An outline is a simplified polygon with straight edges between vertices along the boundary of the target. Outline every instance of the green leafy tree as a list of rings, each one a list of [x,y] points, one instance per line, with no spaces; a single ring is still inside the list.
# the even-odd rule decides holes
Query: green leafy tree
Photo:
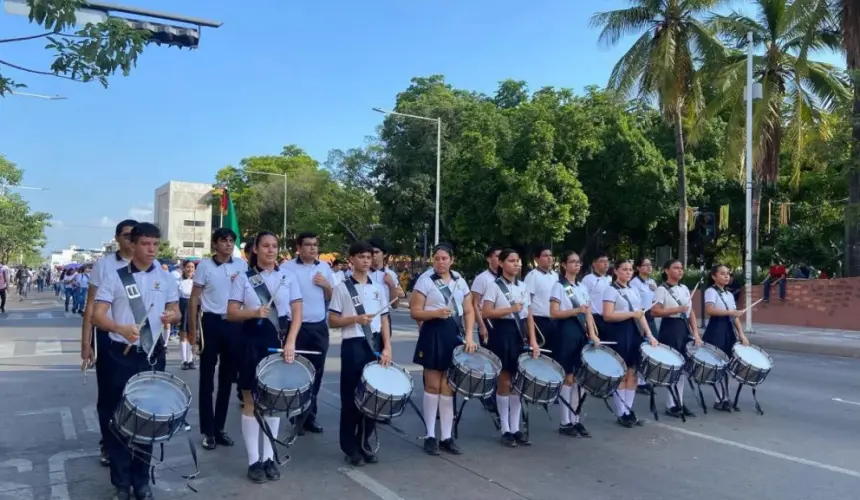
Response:
[[[156,257],[159,260],[164,261],[168,261],[172,262],[176,260],[176,250],[170,246],[169,242],[165,241],[160,241],[159,244]]]
[[[149,35],[146,31],[134,30],[122,19],[111,18],[96,24],[90,23],[71,33],[76,24],[75,13],[85,3],[81,0],[26,0],[30,8],[29,21],[45,30],[41,33],[24,37],[0,39],[0,44],[21,43],[46,39],[45,49],[53,51],[54,59],[49,70],[35,69],[0,58],[0,96],[4,96],[11,91],[25,87],[25,84],[8,76],[8,70],[31,74],[52,76],[82,82],[98,81],[107,88],[108,77],[120,71],[126,77],[136,64],[138,57],[143,50]]]
[[[45,244],[45,230],[50,224],[51,215],[44,212],[32,212],[27,202],[22,199],[20,195],[8,192],[8,186],[19,185],[23,177],[23,170],[19,169],[15,164],[0,155],[0,262],[10,262],[13,257],[17,257],[23,254],[38,253]]]

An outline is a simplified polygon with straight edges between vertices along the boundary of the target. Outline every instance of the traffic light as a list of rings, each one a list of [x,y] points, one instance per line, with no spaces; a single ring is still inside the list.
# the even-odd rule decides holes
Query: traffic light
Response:
[[[717,235],[716,230],[716,217],[714,213],[710,212],[705,212],[700,215],[700,223],[699,227],[700,235],[704,241],[708,242],[715,240]]]
[[[133,29],[138,30],[147,31],[150,35],[148,41],[155,44],[173,46],[193,49],[198,47],[200,38],[200,33],[198,29],[194,28],[170,25],[120,17]]]

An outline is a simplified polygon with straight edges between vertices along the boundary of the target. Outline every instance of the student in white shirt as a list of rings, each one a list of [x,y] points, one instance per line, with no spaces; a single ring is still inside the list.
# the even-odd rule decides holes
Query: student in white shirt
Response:
[[[520,398],[516,395],[511,396],[511,378],[518,370],[518,358],[524,351],[524,345],[528,346],[536,359],[540,354],[540,349],[536,340],[530,295],[525,284],[516,278],[522,265],[518,253],[512,249],[505,249],[500,252],[500,271],[498,277],[488,285],[483,299],[482,308],[483,317],[493,324],[486,347],[501,359],[502,367],[498,380],[496,401],[502,430],[501,443],[509,447],[531,444],[527,435],[520,430],[520,420],[522,409]]]
[[[641,257],[636,263],[634,277],[630,283],[630,287],[636,289],[640,296],[642,301],[641,307],[646,310],[645,315],[645,319],[653,333],[658,331],[650,308],[653,301],[654,294],[657,289],[657,284],[651,276],[653,269],[652,261],[646,257]],[[637,374],[638,385],[637,392],[644,395],[650,395],[650,388],[642,376],[642,374]]]
[[[609,259],[606,253],[602,252],[598,252],[592,259],[591,272],[582,279],[582,283],[589,292],[592,315],[599,334],[608,327],[604,322],[603,313],[603,296],[612,283],[612,278],[607,273],[609,269]]]
[[[100,398],[105,407],[115,409],[120,403],[126,383],[133,376],[141,372],[153,370],[165,371],[165,351],[161,329],[179,321],[178,291],[170,274],[161,270],[154,262],[158,250],[160,231],[154,224],[140,222],[130,231],[130,241],[133,247],[131,260],[128,265],[112,272],[104,272],[96,294],[92,320],[95,326],[109,332],[110,341],[107,346],[99,347],[99,358],[105,357],[103,366],[108,380],[100,381]],[[149,469],[152,445],[135,444],[139,452],[132,453],[120,439],[116,432],[107,432],[103,439],[110,458],[111,480],[116,489],[116,498],[127,500],[133,487],[136,499],[152,500]],[[140,295],[130,298],[120,273],[132,278]],[[132,309],[133,300],[140,301],[141,310],[149,304],[144,318],[136,317]],[[139,330],[138,325],[145,319],[144,327]]]
[[[739,342],[745,345],[749,345],[749,341],[746,337],[740,319],[744,312],[738,310],[733,295],[725,289],[732,279],[729,269],[725,265],[717,264],[712,268],[709,276],[712,286],[705,291],[705,311],[709,319],[702,341],[721,349],[729,358],[733,358],[733,348],[735,343]],[[719,389],[719,384],[715,386],[717,397],[714,407],[718,411],[732,412],[732,406],[729,400],[728,387],[728,374],[726,374],[723,388]]]
[[[565,379],[560,392],[561,397],[570,404],[572,409],[576,410],[581,395],[576,383],[575,375],[582,366],[581,354],[589,339],[596,345],[600,345],[591,313],[588,291],[578,278],[581,268],[581,258],[576,252],[568,251],[563,254],[561,262],[561,274],[554,284],[550,296],[550,314],[557,322],[555,336],[547,339],[547,347],[552,351],[548,355],[560,364],[565,372]],[[561,424],[558,431],[563,435],[589,437],[591,436],[579,420],[579,416],[563,404],[559,404],[561,415]]]
[[[195,271],[196,265],[194,261],[186,261],[182,263],[180,279],[178,283],[179,297],[179,307],[182,318],[179,328],[180,342],[180,347],[181,369],[185,370],[194,369],[193,344],[189,342],[189,316],[188,305],[194,286],[194,282],[193,278]]]
[[[233,282],[227,307],[227,321],[242,322],[243,337],[245,345],[244,360],[240,368],[239,383],[244,400],[241,422],[241,427],[249,464],[247,478],[257,484],[280,480],[280,473],[274,461],[274,450],[271,440],[263,439],[262,454],[259,447],[260,437],[260,427],[254,415],[255,405],[252,392],[256,387],[256,369],[260,361],[269,355],[269,348],[282,348],[285,361],[291,364],[295,359],[295,345],[302,319],[302,299],[301,290],[294,276],[281,270],[277,263],[279,243],[276,236],[269,232],[257,233],[254,243],[255,251],[249,259],[249,272],[239,274]],[[264,416],[273,436],[279,435],[280,415]],[[267,305],[269,300],[273,301],[271,307]]]
[[[666,262],[663,267],[662,275],[663,281],[654,294],[652,310],[656,318],[662,318],[658,336],[660,342],[673,348],[688,358],[687,345],[691,336],[697,346],[701,345],[702,341],[699,335],[695,313],[692,306],[692,299],[690,291],[687,286],[681,283],[684,275],[684,269],[682,263],[678,260],[674,259]],[[666,414],[675,418],[697,416],[683,404],[684,382],[683,377],[675,385],[680,400],[675,404],[672,397],[667,398]]]
[[[608,331],[600,331],[600,338],[605,341],[609,340],[617,342],[610,347],[618,353],[627,366],[627,372],[613,397],[615,401],[618,424],[630,429],[635,424],[641,424],[632,409],[637,387],[637,377],[636,373],[640,356],[640,347],[643,337],[653,346],[659,345],[645,321],[641,298],[636,290],[628,286],[633,276],[633,261],[621,259],[615,263],[615,272],[611,286],[605,290],[602,303],[604,320]]]
[[[500,265],[499,258],[502,248],[498,246],[490,246],[485,253],[488,268],[478,275],[473,281],[471,289],[471,296],[473,303],[473,307],[476,313],[476,322],[478,325],[480,338],[483,343],[487,343],[490,327],[489,322],[484,319],[481,313],[483,295],[485,295],[488,285],[496,279]]]
[[[347,281],[354,287],[365,314],[358,315],[346,281],[339,283],[332,292],[332,298],[329,308],[329,322],[332,328],[342,328],[340,386],[341,411],[339,430],[339,443],[348,463],[353,466],[378,462],[378,458],[369,442],[369,438],[374,434],[376,422],[362,413],[355,404],[356,391],[366,365],[377,359],[369,342],[376,338],[381,338],[381,350],[379,362],[384,366],[391,365],[392,351],[388,327],[389,317],[384,300],[385,294],[383,287],[372,280],[369,274],[374,249],[369,243],[357,242],[350,246],[348,253],[354,271]]]
[[[558,282],[558,274],[552,271],[554,261],[551,249],[546,246],[537,248],[536,257],[536,267],[526,275],[524,281],[531,296],[531,302],[537,334],[540,343],[548,342],[550,337],[555,337],[556,322],[550,317],[550,297],[553,286]]]
[[[410,301],[410,316],[420,324],[419,336],[413,357],[413,362],[423,366],[424,383],[423,412],[427,433],[424,440],[424,451],[431,455],[438,455],[441,450],[454,455],[463,454],[452,438],[454,418],[453,390],[447,384],[447,370],[453,365],[453,350],[465,342],[466,352],[473,352],[478,348],[473,339],[474,314],[467,284],[461,276],[451,270],[454,260],[452,248],[444,243],[435,247],[432,254],[434,274],[420,277],[415,284]],[[437,409],[440,421],[441,441],[437,442],[435,431]]]

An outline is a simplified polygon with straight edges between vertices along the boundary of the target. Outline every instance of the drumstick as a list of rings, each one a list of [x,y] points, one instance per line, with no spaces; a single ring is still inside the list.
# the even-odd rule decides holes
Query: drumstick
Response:
[[[137,325],[136,326],[139,332],[146,322],[148,318],[148,315],[151,311],[155,303],[151,303],[145,315],[143,320]],[[125,349],[124,348],[123,355],[127,355],[129,352],[132,346],[132,344],[128,344],[126,348]]]
[[[603,345],[617,345],[617,342],[613,341],[601,341],[600,344]],[[589,344],[592,345],[595,343],[589,339]]]
[[[552,353],[552,351],[548,349],[541,348],[540,347],[539,352],[548,353]],[[530,347],[526,346],[524,346],[523,349],[525,351],[529,351],[531,350]]]
[[[694,295],[698,288],[701,283],[701,279],[696,285],[693,290],[690,294],[690,303],[687,308],[687,313],[685,314],[689,315],[692,310],[693,304],[693,299]]]
[[[266,307],[271,308],[272,305],[277,294],[280,289],[284,284],[285,280],[282,279],[279,284],[275,291],[270,297],[270,299],[267,304]],[[262,325],[263,318],[259,318],[257,324],[258,326]]]
[[[399,300],[399,297],[395,297],[397,298],[392,299],[390,303],[384,307],[382,308],[373,315],[372,318],[374,318],[380,315],[381,314],[392,305]]]
[[[764,298],[761,298],[748,307],[742,310],[741,312],[744,313],[749,309],[753,308],[754,307],[764,300]]]
[[[313,355],[322,355],[322,352],[317,351],[296,350],[294,351],[296,354]],[[279,353],[283,353],[285,349],[275,348],[270,348],[269,347],[268,352]]]

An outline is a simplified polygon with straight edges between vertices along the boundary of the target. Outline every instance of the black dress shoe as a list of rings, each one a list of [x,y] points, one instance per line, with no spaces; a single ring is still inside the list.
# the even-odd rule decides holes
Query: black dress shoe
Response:
[[[374,464],[378,463],[379,460],[376,454],[368,452],[362,450],[360,453],[365,464]]]
[[[354,454],[356,455],[345,456],[346,463],[352,466],[356,467],[364,465],[364,461],[363,457],[359,454]]]
[[[278,481],[281,477],[280,471],[272,459],[267,459],[263,464],[263,469],[267,479],[271,481]]]
[[[424,440],[423,447],[424,451],[429,455],[435,456],[440,454],[438,443],[435,437],[426,437]]]
[[[462,450],[460,449],[452,438],[440,441],[439,449],[453,455],[462,455]]]
[[[220,431],[214,436],[214,440],[217,445],[228,446],[234,446],[234,441],[229,437],[225,431]]]
[[[308,419],[304,422],[303,426],[303,430],[315,434],[320,434],[324,431],[323,427],[318,424],[315,420]]]
[[[153,500],[154,498],[153,493],[148,484],[139,488],[136,487],[134,490],[134,495],[136,500]]]
[[[513,434],[517,445],[523,446],[527,446],[532,444],[528,437],[525,433],[521,431],[517,431],[517,432]]]
[[[131,492],[130,488],[122,488],[118,487],[115,491],[114,498],[116,500],[131,500]]]
[[[201,447],[206,450],[213,450],[217,448],[216,440],[214,436],[205,436],[203,439]]]
[[[100,448],[100,453],[99,460],[100,464],[104,467],[108,467],[110,464],[110,459],[104,447],[102,445]]]
[[[248,479],[255,483],[260,484],[267,482],[267,476],[262,462],[259,461],[249,466],[247,473]]]

